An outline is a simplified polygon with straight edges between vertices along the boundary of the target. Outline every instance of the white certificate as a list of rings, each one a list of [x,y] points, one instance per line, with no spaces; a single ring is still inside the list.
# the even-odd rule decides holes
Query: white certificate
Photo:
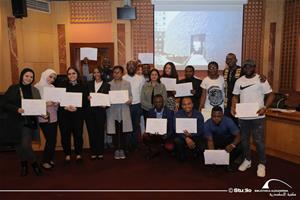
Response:
[[[204,152],[205,164],[207,165],[211,164],[220,165],[229,165],[229,153],[224,150],[205,150]]]
[[[211,118],[211,109],[201,109],[201,112],[204,118],[204,122],[205,122],[209,119]]]
[[[22,109],[24,109],[24,113],[22,113],[22,115],[27,116],[33,116],[46,115],[46,101],[41,99],[22,99],[21,105],[22,103]]]
[[[148,118],[147,117],[146,128],[146,132],[152,134],[156,134],[163,135],[167,133],[167,119]]]
[[[47,101],[57,102],[61,102],[61,100],[66,92],[66,88],[62,88],[48,87],[44,87],[43,92],[43,96],[42,98]]]
[[[63,96],[63,97],[60,103],[60,106],[67,106],[82,107],[82,93],[72,92],[66,92]]]
[[[161,84],[162,82],[165,86],[167,91],[176,91],[176,78],[161,78],[160,81],[161,79]]]
[[[115,90],[113,91],[109,91],[109,96],[111,105],[112,104],[122,104],[126,103],[129,99],[129,97],[128,90]]]
[[[110,99],[108,94],[98,93],[90,93],[91,99],[90,98],[90,103],[91,107],[100,106],[110,106]]]
[[[193,90],[192,82],[190,82],[186,83],[176,84],[176,93],[175,97],[179,97],[190,96],[194,95],[191,92],[191,90]]]
[[[176,118],[176,133],[183,133],[184,130],[186,130],[190,133],[192,134],[193,133],[197,133],[197,119],[195,118]]]
[[[138,59],[140,60],[142,64],[153,64],[153,53],[139,53],[138,55]]]
[[[257,103],[239,103],[237,104],[236,105],[236,117],[241,118],[247,118],[256,117],[258,116],[257,112],[259,109],[259,104]]]
[[[84,48],[80,48],[80,60],[84,60],[85,57],[89,58],[88,59],[88,60],[92,60],[97,61],[98,48],[97,50],[97,48],[83,47]]]

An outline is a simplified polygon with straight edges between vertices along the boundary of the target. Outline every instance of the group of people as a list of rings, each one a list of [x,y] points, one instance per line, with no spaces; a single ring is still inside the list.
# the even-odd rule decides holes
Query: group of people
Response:
[[[195,68],[190,65],[186,66],[184,72],[184,79],[180,80],[174,63],[170,62],[166,63],[161,74],[158,70],[147,65],[140,64],[136,61],[129,61],[126,65],[126,75],[124,67],[118,65],[110,68],[109,64],[94,68],[91,81],[85,81],[77,68],[69,67],[66,74],[67,79],[54,84],[58,74],[50,68],[43,72],[39,81],[34,85],[35,75],[32,69],[26,68],[21,71],[19,83],[9,87],[5,95],[4,107],[15,123],[18,128],[16,135],[17,141],[16,149],[21,161],[21,176],[26,176],[28,172],[28,163],[32,164],[33,170],[38,176],[43,174],[31,145],[32,140],[38,139],[40,127],[46,139],[46,143],[41,162],[41,166],[46,169],[53,169],[57,134],[58,127],[61,135],[61,142],[65,156],[64,163],[70,163],[72,159],[72,149],[71,140],[73,135],[75,157],[76,161],[81,162],[83,150],[83,125],[85,121],[88,132],[91,159],[103,159],[104,151],[104,138],[105,134],[113,136],[114,159],[125,159],[131,151],[136,151],[140,145],[140,135],[147,148],[147,158],[151,159],[161,152],[162,147],[173,155],[180,161],[185,161],[190,154],[193,158],[203,158],[203,150],[208,149],[225,149],[230,155],[230,162],[229,169],[234,171],[239,156],[243,159],[238,169],[244,171],[251,166],[250,136],[252,132],[257,148],[259,163],[257,173],[258,177],[264,177],[266,160],[264,148],[264,116],[267,107],[271,105],[273,99],[272,90],[265,77],[257,75],[255,71],[256,66],[253,60],[246,60],[242,67],[237,66],[237,59],[233,53],[229,53],[226,58],[227,67],[221,76],[219,72],[218,65],[215,61],[208,63],[208,75],[202,81],[195,76]],[[82,93],[82,107],[62,106],[57,102],[47,102],[47,116],[22,116],[23,110],[21,104],[21,99],[42,99],[45,87],[57,87],[66,88],[66,92],[75,92]],[[107,94],[115,90],[127,90],[129,95],[128,101],[122,104],[113,104],[109,107],[94,107],[90,105],[91,97],[90,93],[102,93]],[[163,77],[168,78],[175,78],[177,83],[184,83],[191,82],[193,86],[191,92],[192,96],[176,98],[176,91],[167,91],[165,86],[159,79]],[[140,125],[146,123],[148,118],[160,118],[167,119],[167,133],[163,135],[144,133],[145,128]],[[236,106],[239,103],[259,103],[258,117],[235,119]],[[176,118],[192,118],[197,119],[197,133],[189,133],[186,129],[181,133],[176,133]],[[203,109],[211,111],[211,118],[205,122],[202,113]]]

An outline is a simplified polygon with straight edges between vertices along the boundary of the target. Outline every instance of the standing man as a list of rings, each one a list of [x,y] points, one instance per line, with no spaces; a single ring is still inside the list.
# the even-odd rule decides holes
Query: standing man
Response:
[[[244,159],[243,163],[239,167],[239,171],[244,171],[251,167],[250,135],[253,134],[254,142],[255,140],[259,161],[257,172],[257,177],[265,177],[266,172],[265,169],[266,160],[265,149],[264,135],[265,117],[265,113],[267,109],[272,103],[274,99],[274,95],[268,81],[262,83],[258,74],[255,73],[256,67],[256,63],[252,60],[246,60],[243,66],[243,70],[245,75],[238,79],[235,84],[234,88],[233,93],[231,112],[234,117],[236,114],[236,105],[238,102],[243,103],[258,103],[259,109],[257,112],[258,116],[251,118],[239,118],[239,122],[241,130],[241,142],[243,147],[244,153]],[[264,100],[266,96],[266,102]]]
[[[113,77],[113,70],[111,64],[111,63],[108,57],[104,57],[103,59],[101,69],[102,67],[102,79],[104,82],[108,82],[112,81]]]
[[[201,96],[201,93],[202,91],[200,86],[202,82],[202,80],[200,80],[194,77],[195,68],[191,65],[189,65],[185,67],[185,79],[181,80],[180,83],[185,83],[192,82],[193,88],[194,89],[190,92],[193,94],[192,99],[194,107],[197,110],[199,110],[199,100]]]
[[[225,95],[224,102],[224,114],[227,116],[232,118],[235,122],[237,125],[237,118],[231,115],[231,103],[233,95],[232,93],[233,91],[234,85],[237,79],[239,79],[242,75],[242,69],[241,67],[237,65],[237,60],[236,55],[232,53],[228,53],[226,57],[226,61],[225,61],[228,67],[224,69],[223,73],[224,79],[224,91]]]
[[[224,91],[225,95],[224,102],[224,114],[229,117],[231,117],[236,124],[238,124],[238,122],[237,118],[231,115],[231,106],[233,94],[233,91],[235,83],[240,77],[244,75],[241,67],[237,65],[237,61],[238,61],[235,54],[233,53],[228,53],[226,57],[226,61],[225,61],[228,67],[224,69],[223,73],[224,79]],[[260,75],[259,77],[261,82],[263,83],[266,81],[266,77],[264,75]]]
[[[143,84],[143,82],[142,77],[136,74],[137,62],[135,61],[129,61],[126,66],[127,68],[127,74],[123,76],[123,79],[129,82],[131,86],[131,89],[133,97],[132,103],[130,106],[130,110],[133,128],[133,132],[130,136],[130,140],[129,145],[130,145],[130,149],[134,151],[138,146],[138,136],[140,129],[140,119],[142,111],[141,110],[141,91]]]
[[[201,84],[202,92],[200,102],[200,109],[204,108],[205,109],[211,111],[211,109],[215,106],[219,106],[224,107],[224,80],[223,76],[219,75],[219,67],[217,62],[213,61],[208,64],[208,76],[204,78]]]

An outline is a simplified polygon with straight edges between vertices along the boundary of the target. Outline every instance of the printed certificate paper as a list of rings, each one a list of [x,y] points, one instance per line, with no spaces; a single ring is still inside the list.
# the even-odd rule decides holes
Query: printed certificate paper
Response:
[[[108,94],[98,93],[90,93],[91,98],[90,103],[91,107],[100,106],[110,106],[110,99]]]
[[[176,84],[176,93],[175,97],[179,97],[190,96],[194,95],[191,93],[191,90],[193,90],[193,87],[191,82],[188,83]]]
[[[257,111],[259,110],[259,106],[258,103],[239,103],[237,104],[236,105],[236,117],[241,118],[247,118],[256,117],[258,116]]]
[[[129,99],[129,97],[128,90],[115,90],[113,91],[109,91],[110,103],[113,104],[122,104],[126,103]]]
[[[41,99],[22,99],[21,105],[22,103],[22,108],[24,109],[24,113],[21,114],[24,116],[35,116],[46,115],[46,101]]]
[[[205,164],[207,165],[211,164],[220,165],[229,165],[229,153],[224,150],[205,150],[204,152]]]
[[[195,118],[176,118],[176,133],[183,133],[184,130],[186,130],[190,133],[192,134],[193,133],[197,133],[197,119]]]
[[[82,107],[82,93],[70,92],[66,92],[63,96],[63,97],[60,103],[60,106],[67,106]]]
[[[147,118],[146,127],[146,132],[152,134],[156,134],[163,135],[167,133],[167,119],[161,119],[151,118]]]
[[[47,101],[57,102],[61,102],[61,100],[66,92],[66,88],[62,88],[48,87],[44,87],[43,92],[43,96],[42,98]]]
[[[162,78],[160,79],[161,81],[165,86],[167,91],[176,91],[176,79],[174,78]]]

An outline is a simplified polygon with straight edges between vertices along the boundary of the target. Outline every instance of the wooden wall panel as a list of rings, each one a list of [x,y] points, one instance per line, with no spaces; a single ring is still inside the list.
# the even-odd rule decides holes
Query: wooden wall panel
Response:
[[[296,65],[297,59],[300,55],[297,55],[297,38],[300,34],[300,0],[286,0],[285,3],[284,13],[285,11],[284,22],[283,38],[282,49],[281,61],[280,76],[280,91],[295,91],[296,85],[296,70],[297,72]]]
[[[59,73],[65,73],[67,68],[66,51],[66,42],[65,29],[65,25],[63,24],[58,24],[57,26],[58,40],[58,44],[59,62]]]
[[[152,3],[151,5],[151,0],[134,0],[131,5],[137,8],[137,18],[136,20],[132,20],[131,29],[132,27],[132,46],[133,50],[132,54],[134,59],[138,59],[138,53],[153,53],[154,49],[154,39],[153,41],[154,33],[154,11]]]
[[[275,54],[276,32],[276,23],[271,23],[270,25],[269,42],[269,49],[268,66],[268,80],[272,88],[274,88],[273,82],[274,80],[275,61]]]
[[[9,48],[10,54],[11,69],[11,73],[12,83],[16,84],[17,83],[19,82],[19,77],[18,58],[17,44],[16,35],[16,31],[15,18],[13,17],[7,17],[8,29]]]
[[[265,11],[265,5],[264,0],[248,0],[248,5],[247,3],[244,7],[243,39],[242,56],[242,60],[248,59],[252,59],[256,62],[257,66],[257,72],[260,73],[262,72],[263,54],[264,23],[265,17],[264,13]]]
[[[118,54],[118,64],[121,65],[125,66],[126,62],[126,50],[125,33],[125,24],[117,24],[117,38]]]

